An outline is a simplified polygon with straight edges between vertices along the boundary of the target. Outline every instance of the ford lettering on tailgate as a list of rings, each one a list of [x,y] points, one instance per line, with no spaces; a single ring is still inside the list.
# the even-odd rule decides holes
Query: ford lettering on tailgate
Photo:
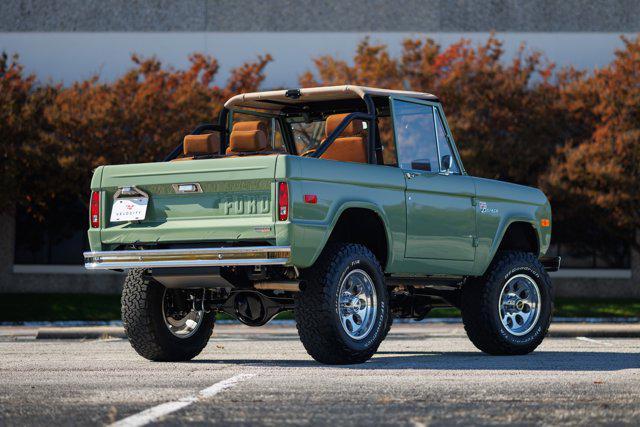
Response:
[[[225,215],[262,214],[267,214],[271,211],[270,207],[271,203],[268,193],[263,195],[258,195],[252,196],[248,195],[236,196],[230,196],[224,197],[221,201],[221,208]]]

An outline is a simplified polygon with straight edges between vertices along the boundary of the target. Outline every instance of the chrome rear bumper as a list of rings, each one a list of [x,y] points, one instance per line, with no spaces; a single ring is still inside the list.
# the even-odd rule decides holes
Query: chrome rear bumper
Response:
[[[176,249],[133,250],[84,252],[85,268],[90,270],[105,269],[161,268],[166,267],[188,267],[262,265],[284,265],[289,261],[291,250],[290,246],[257,246],[253,247],[226,247],[210,248]]]

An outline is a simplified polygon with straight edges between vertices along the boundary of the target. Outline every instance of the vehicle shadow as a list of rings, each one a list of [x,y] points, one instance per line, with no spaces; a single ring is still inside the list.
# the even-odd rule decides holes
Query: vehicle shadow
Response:
[[[312,360],[283,360],[237,359],[218,360],[208,359],[196,359],[186,363],[200,363],[245,365],[298,368],[315,367],[322,369],[395,370],[411,369],[416,370],[503,370],[536,371],[616,371],[627,369],[640,368],[640,355],[636,353],[623,353],[598,351],[592,352],[537,351],[528,355],[518,356],[492,356],[473,351],[467,352],[425,352],[403,351],[380,351],[371,360],[363,364],[353,365],[323,365]]]

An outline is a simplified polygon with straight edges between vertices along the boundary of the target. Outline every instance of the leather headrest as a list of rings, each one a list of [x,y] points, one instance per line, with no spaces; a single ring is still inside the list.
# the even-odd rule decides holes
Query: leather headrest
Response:
[[[328,137],[340,124],[350,113],[346,113],[344,114],[339,114],[331,115],[326,118],[325,129],[325,137]],[[347,126],[339,136],[341,137],[360,136],[364,130],[363,125],[363,121],[355,119],[350,121],[350,122]]]
[[[234,132],[239,131],[252,131],[259,130],[267,134],[267,123],[263,121],[244,121],[242,122],[238,122],[234,123],[232,131]]]
[[[220,136],[218,132],[208,134],[192,135],[186,135],[183,141],[183,152],[185,157],[198,156],[203,155],[218,154],[220,150]]]
[[[234,130],[230,136],[229,150],[232,152],[251,152],[262,151],[267,148],[267,140],[265,132],[258,130],[252,130],[240,131],[236,130],[234,125]]]

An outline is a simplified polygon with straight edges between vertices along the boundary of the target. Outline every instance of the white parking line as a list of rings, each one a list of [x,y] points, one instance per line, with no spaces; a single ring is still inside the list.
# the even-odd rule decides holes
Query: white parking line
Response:
[[[607,346],[613,346],[613,344],[607,342],[596,340],[586,337],[576,337],[577,340],[593,343],[602,345]]]
[[[209,387],[202,390],[195,396],[190,396],[171,402],[167,402],[145,410],[116,422],[110,425],[112,427],[134,427],[143,426],[157,420],[162,417],[179,410],[203,399],[209,398],[245,380],[254,376],[254,374],[239,374],[227,379],[219,382]]]

